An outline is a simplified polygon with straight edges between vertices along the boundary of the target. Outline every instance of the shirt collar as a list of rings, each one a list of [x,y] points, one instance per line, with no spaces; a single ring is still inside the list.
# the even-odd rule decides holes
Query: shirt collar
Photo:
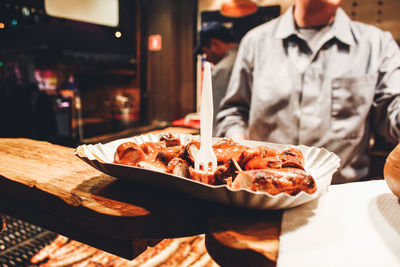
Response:
[[[292,35],[296,35],[296,29],[293,16],[293,6],[292,6],[287,9],[287,10],[281,17],[278,23],[277,27],[275,31],[275,37],[279,39],[285,39]]]
[[[236,50],[238,49],[238,44],[236,44],[234,45],[226,51],[223,57],[227,56],[228,54],[232,53]]]
[[[344,43],[351,46],[355,44],[356,38],[356,34],[352,31],[351,22],[350,18],[345,13],[342,8],[338,8],[336,14],[335,19],[330,30],[330,34],[331,34],[339,40]],[[279,39],[285,39],[292,35],[296,35],[297,33],[295,24],[293,16],[293,6],[291,6],[281,17],[276,28],[274,36]]]
[[[331,31],[334,36],[342,42],[350,46],[354,45],[356,42],[356,37],[355,33],[352,29],[352,26],[350,18],[347,15],[343,10],[342,8],[339,8],[336,13],[335,19],[333,25],[332,23]]]

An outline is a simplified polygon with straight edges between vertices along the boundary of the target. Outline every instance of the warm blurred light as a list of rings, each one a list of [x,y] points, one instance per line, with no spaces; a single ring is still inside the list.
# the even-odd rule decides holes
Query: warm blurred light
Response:
[[[19,22],[15,19],[13,19],[11,23],[13,24],[11,25],[17,25],[18,23]]]
[[[122,34],[120,31],[116,31],[115,33],[115,37],[118,38],[119,38],[123,35]]]
[[[4,29],[5,28],[5,24],[2,22],[0,22],[0,29]]]
[[[150,51],[160,51],[162,48],[162,36],[159,34],[155,34],[153,35],[149,35],[148,42],[148,47]]]
[[[41,2],[44,2],[44,7],[47,14],[54,17],[63,18],[97,24],[113,27],[117,27],[119,23],[119,1],[117,0],[47,0],[41,0]]]
[[[258,10],[258,6],[257,5],[254,1],[250,0],[226,0],[222,5],[220,11],[220,12],[223,16],[230,17],[241,17],[249,15],[254,13]]]
[[[21,10],[23,15],[25,16],[29,16],[30,14],[30,10],[26,7],[22,7],[22,9]]]

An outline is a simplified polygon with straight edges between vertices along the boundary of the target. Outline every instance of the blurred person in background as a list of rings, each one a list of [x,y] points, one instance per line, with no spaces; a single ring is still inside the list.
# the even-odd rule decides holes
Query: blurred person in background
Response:
[[[32,56],[21,53],[11,55],[11,59],[7,58],[4,68],[4,81],[2,85],[2,89],[0,102],[0,121],[2,126],[0,128],[0,137],[17,138],[29,138],[50,141],[54,141],[57,134],[57,128],[54,107],[49,95],[44,91],[40,91],[33,74],[34,66]]]
[[[343,183],[365,179],[369,170],[369,143],[371,134],[375,132],[395,143],[399,142],[400,130],[400,51],[392,35],[373,26],[351,20],[340,7],[342,0],[296,0],[294,5],[278,18],[257,27],[246,34],[241,42],[226,96],[223,100],[221,109],[217,117],[218,122],[217,135],[235,138],[323,147],[337,154],[341,159],[341,166],[333,178],[332,183]]]
[[[216,120],[215,115],[219,110],[220,102],[225,95],[227,86],[229,81],[236,56],[238,48],[238,44],[234,42],[234,37],[232,31],[219,22],[210,22],[202,27],[200,31],[200,40],[194,54],[204,54],[207,61],[213,64],[212,71],[213,100],[214,108],[214,125],[213,130],[215,135]]]
[[[33,122],[32,133],[32,138],[39,140],[44,140],[52,142],[56,141],[57,133],[57,127],[56,116],[53,104],[49,96],[45,91],[41,91],[36,83],[32,83],[27,85],[29,91],[31,95],[31,102]]]
[[[27,58],[22,55],[17,55],[17,60],[7,60],[4,66],[4,81],[2,85],[1,106],[1,118],[0,137],[9,137],[13,138],[20,137],[32,138],[33,119],[31,101],[32,93],[26,85],[27,85],[29,78],[28,72],[26,67],[28,61]]]

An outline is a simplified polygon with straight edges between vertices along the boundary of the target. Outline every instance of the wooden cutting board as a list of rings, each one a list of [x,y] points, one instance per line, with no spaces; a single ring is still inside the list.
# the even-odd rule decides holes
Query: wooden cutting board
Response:
[[[0,210],[17,217],[21,218],[77,240],[126,258],[130,259],[141,253],[149,245],[154,245],[159,239],[208,233],[209,240],[215,240],[214,244],[221,245],[239,252],[246,250],[250,250],[272,261],[276,260],[278,248],[281,214],[264,211],[244,210],[199,200],[183,194],[171,193],[152,187],[124,182],[98,171],[75,156],[74,149],[52,144],[47,142],[24,139],[0,139]],[[218,252],[217,248],[213,251]]]
[[[105,247],[119,241],[125,244],[132,243],[132,239],[158,239],[181,236],[188,236],[207,232],[206,216],[214,207],[209,204],[185,195],[170,194],[148,186],[123,183],[115,178],[102,173],[85,163],[74,155],[74,149],[34,140],[26,139],[0,139],[0,210],[51,230],[127,258],[133,258],[133,254],[121,254],[117,251],[111,251]],[[143,245],[139,248],[144,250],[147,246],[147,242],[139,242]],[[93,240],[103,236],[106,240]],[[95,243],[101,243],[100,247]]]

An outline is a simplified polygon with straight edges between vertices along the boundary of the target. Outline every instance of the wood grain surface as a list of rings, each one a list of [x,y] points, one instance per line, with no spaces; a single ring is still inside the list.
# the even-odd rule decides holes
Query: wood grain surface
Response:
[[[205,222],[204,213],[208,213],[212,208],[205,203],[185,195],[169,194],[158,189],[143,185],[125,183],[98,171],[82,161],[75,156],[72,149],[44,142],[25,139],[0,139],[0,175],[7,179],[24,185],[31,189],[18,197],[19,201],[26,200],[33,204],[36,203],[41,209],[56,213],[63,209],[64,213],[72,213],[65,215],[66,220],[78,213],[81,218],[76,220],[76,224],[87,224],[99,231],[107,231],[110,235],[118,237],[147,237],[172,236],[200,232],[205,230],[197,227]],[[20,191],[16,192],[3,192],[11,197],[18,195]],[[141,231],[127,231],[126,227],[132,229],[133,225]],[[151,227],[157,222],[162,225],[158,227]],[[118,223],[118,227],[112,227],[114,223]],[[54,197],[63,200],[57,202]],[[171,227],[171,232],[166,231]],[[171,217],[175,218],[172,223]],[[53,203],[57,207],[52,207]]]
[[[56,145],[46,142],[27,139],[0,139],[0,210],[74,239],[129,259],[136,257],[150,245],[155,245],[160,239],[190,236],[207,233],[206,239],[217,241],[217,245],[225,246],[235,251],[249,250],[273,262],[277,258],[280,227],[281,213],[240,209],[200,200],[184,194],[173,193],[140,184],[128,183],[102,173],[87,164],[74,155],[74,149]],[[210,254],[219,253],[218,246]],[[177,129],[168,131],[177,133]]]
[[[206,237],[206,243],[210,254],[214,260],[224,266],[245,266],[251,263],[249,266],[275,266],[278,254],[280,229],[282,216],[282,211],[263,211],[241,210],[237,212],[223,213],[215,215],[208,220],[209,229],[209,233]]]
[[[75,156],[72,149],[40,141],[25,139],[0,139],[0,209],[9,214],[23,219],[80,241],[129,259],[133,258],[147,248],[148,239],[159,239],[195,235],[207,232],[206,218],[213,206],[185,195],[169,194],[158,189],[142,185],[124,183],[114,178],[99,172]]]

